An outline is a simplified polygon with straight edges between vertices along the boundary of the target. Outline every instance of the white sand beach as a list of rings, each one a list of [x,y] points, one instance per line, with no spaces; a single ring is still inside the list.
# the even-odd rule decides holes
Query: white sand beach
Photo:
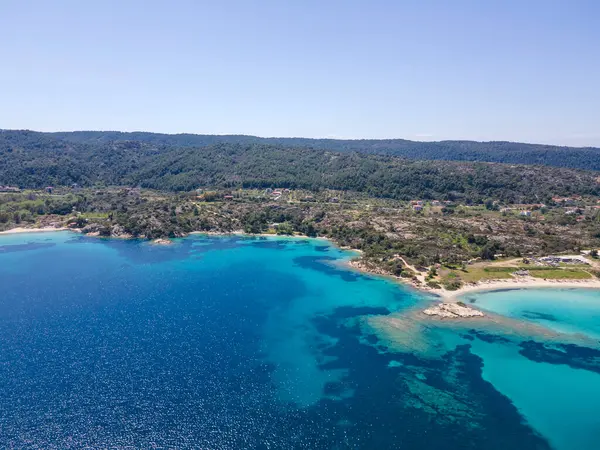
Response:
[[[63,227],[56,228],[56,227],[31,228],[30,228],[19,227],[11,229],[4,231],[0,231],[0,235],[9,234],[30,233],[43,232],[47,232],[62,231],[69,230],[69,228]]]
[[[570,280],[547,280],[521,277],[521,278],[485,281],[474,284],[466,285],[455,291],[450,291],[442,289],[427,289],[426,292],[434,293],[440,296],[445,301],[457,301],[463,296],[470,293],[506,289],[543,288],[581,288],[600,289],[600,279]]]

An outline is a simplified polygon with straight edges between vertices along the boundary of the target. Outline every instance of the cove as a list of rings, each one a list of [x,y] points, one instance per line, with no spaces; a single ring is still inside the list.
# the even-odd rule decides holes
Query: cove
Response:
[[[91,238],[66,232],[0,236],[0,418],[0,443],[10,448],[72,448],[117,446],[234,449],[244,448],[363,449],[504,449],[559,448],[571,439],[566,430],[565,440],[557,439],[527,415],[535,414],[493,374],[502,372],[489,355],[506,350],[535,380],[557,367],[596,376],[594,355],[575,348],[553,348],[559,354],[549,353],[543,343],[485,342],[483,338],[460,331],[428,338],[452,343],[439,359],[392,350],[375,334],[365,333],[359,324],[362,318],[403,312],[428,301],[416,291],[350,270],[343,263],[354,255],[319,239],[193,236],[176,240],[172,246],[154,246],[145,241]],[[593,403],[570,402],[544,404],[581,422],[580,432],[590,431]],[[570,441],[585,446],[587,440]]]

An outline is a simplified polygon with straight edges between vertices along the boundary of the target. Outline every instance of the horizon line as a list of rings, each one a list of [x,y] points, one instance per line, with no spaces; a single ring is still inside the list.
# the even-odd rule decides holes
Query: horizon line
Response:
[[[120,133],[124,134],[145,133],[158,135],[175,136],[181,135],[202,136],[227,137],[248,137],[262,139],[302,139],[318,141],[320,140],[339,141],[403,141],[421,143],[465,142],[479,143],[483,144],[498,143],[506,143],[532,145],[557,147],[577,149],[593,149],[600,150],[600,146],[579,146],[548,143],[527,141],[507,140],[492,140],[460,139],[420,140],[397,137],[389,138],[351,138],[329,137],[278,136],[261,136],[252,134],[234,133],[227,133],[217,134],[190,132],[168,132],[137,130],[131,131],[91,129],[77,129],[63,130],[43,131],[26,128],[18,129],[0,128],[1,132],[11,131],[30,132],[44,134],[71,133],[89,132],[102,133]]]

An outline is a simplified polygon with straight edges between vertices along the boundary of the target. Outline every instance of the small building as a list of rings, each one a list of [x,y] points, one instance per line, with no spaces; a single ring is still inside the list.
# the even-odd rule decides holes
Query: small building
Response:
[[[574,204],[575,200],[575,197],[554,197],[553,196],[552,201],[557,204],[570,205]]]
[[[45,188],[45,190],[48,194],[52,194],[53,190],[53,187],[51,186],[49,186]]]
[[[224,198],[226,201],[230,201],[233,200],[234,196],[233,198],[233,195],[225,195]]]
[[[332,203],[339,203],[339,199],[337,197],[333,197],[328,200]]]
[[[532,212],[528,210],[524,210],[520,212],[519,215],[523,217],[531,217]]]
[[[415,204],[414,206],[413,204],[413,209],[415,212],[419,212],[422,211],[423,208],[422,205]]]
[[[431,205],[434,206],[440,206],[441,204],[442,203],[438,200],[433,200],[432,202],[431,200]]]

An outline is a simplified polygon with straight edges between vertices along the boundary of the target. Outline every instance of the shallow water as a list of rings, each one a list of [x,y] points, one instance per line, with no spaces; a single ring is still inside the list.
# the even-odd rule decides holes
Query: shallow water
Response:
[[[465,296],[470,301],[474,301],[476,306],[482,309],[510,317],[535,322],[562,333],[581,333],[594,338],[600,340],[600,291],[592,289],[575,289],[546,288],[542,289],[525,289],[505,290],[498,292],[489,292],[482,294]]]
[[[589,412],[600,412],[593,402],[598,390],[581,388],[598,378],[600,355],[578,347],[512,342],[499,336],[448,330],[426,334],[432,345],[447,347],[439,359],[390,349],[379,335],[363,332],[359,322],[366,316],[382,316],[411,309],[426,301],[414,291],[345,269],[338,263],[351,256],[321,240],[192,236],[166,248],[139,241],[104,240],[60,232],[0,237],[0,446],[17,448],[158,447],[228,449],[246,448],[351,449],[473,449],[592,448],[596,427]],[[538,378],[546,378],[544,387],[555,389],[560,381],[579,383],[568,395],[540,397],[541,388],[524,396],[514,378],[502,376],[506,366],[514,373],[527,371],[521,386],[533,386]],[[566,429],[558,437],[554,429],[560,413],[568,415],[573,431]]]
[[[573,345],[542,346],[533,343],[514,345],[487,343],[480,340],[472,343],[472,351],[484,360],[483,377],[511,400],[532,426],[546,436],[555,447],[561,449],[589,449],[598,448],[600,430],[600,352],[583,349]],[[568,334],[580,334],[600,340],[600,291],[588,289],[544,289],[510,290],[469,295],[465,298],[481,309],[509,317],[539,324],[558,332]],[[523,357],[524,352],[529,358]]]

